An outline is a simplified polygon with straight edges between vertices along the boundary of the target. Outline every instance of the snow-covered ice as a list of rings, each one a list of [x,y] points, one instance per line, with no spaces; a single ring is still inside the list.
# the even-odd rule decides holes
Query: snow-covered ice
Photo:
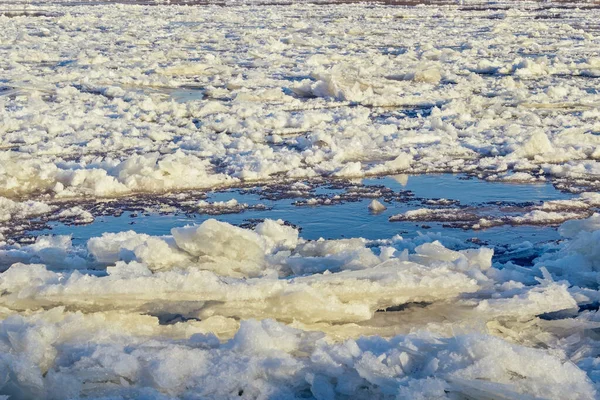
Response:
[[[35,0],[0,2],[0,343],[0,398],[25,399],[95,398],[396,399],[592,399],[600,397],[600,213],[600,89],[600,8],[593,2],[560,4],[548,2],[456,2],[432,5],[311,3],[269,4],[252,0],[220,4],[182,4]],[[210,218],[188,226],[173,225],[165,234],[137,232],[126,226],[81,239],[69,234],[25,236],[52,220],[75,225],[96,223],[97,217],[124,212],[210,214],[268,211],[281,199],[294,199],[293,208],[334,207],[359,200],[367,222],[381,217],[393,224],[438,222],[470,231],[505,226],[507,234],[521,226],[559,227],[560,241],[512,243],[497,254],[497,247],[452,237],[448,232],[370,239],[357,236],[310,240],[282,215],[238,226]],[[466,190],[459,196],[437,183],[428,196],[361,184],[360,179],[387,175],[404,187],[411,173],[456,173],[489,181],[501,188],[551,184],[570,196],[511,200]],[[205,191],[240,187],[260,199],[247,204],[241,196],[213,198]]]

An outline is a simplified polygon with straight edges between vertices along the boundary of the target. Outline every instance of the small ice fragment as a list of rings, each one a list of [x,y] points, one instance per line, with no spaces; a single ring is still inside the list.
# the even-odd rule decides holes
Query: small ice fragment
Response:
[[[373,212],[381,212],[387,209],[382,203],[375,199],[373,199],[369,205],[368,208]]]

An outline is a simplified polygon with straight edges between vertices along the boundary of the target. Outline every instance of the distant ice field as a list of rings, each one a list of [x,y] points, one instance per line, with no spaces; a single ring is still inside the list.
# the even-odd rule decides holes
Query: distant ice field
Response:
[[[0,0],[0,399],[523,399],[597,399],[600,395],[600,6],[598,2],[387,1],[383,2],[162,1]]]

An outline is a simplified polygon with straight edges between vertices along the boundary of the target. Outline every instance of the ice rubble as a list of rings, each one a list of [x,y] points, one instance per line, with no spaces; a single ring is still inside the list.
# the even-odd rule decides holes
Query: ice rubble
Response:
[[[268,315],[283,320],[299,320],[307,322],[330,321],[342,322],[368,320],[377,309],[413,301],[434,301],[477,290],[479,281],[488,280],[477,269],[490,267],[491,259],[467,252],[454,254],[449,261],[443,247],[433,249],[417,248],[417,254],[411,257],[401,254],[396,257],[387,253],[377,257],[360,239],[300,243],[296,229],[268,220],[251,231],[213,220],[209,220],[200,225],[173,229],[173,237],[158,238],[132,232],[105,235],[88,240],[89,254],[95,262],[115,264],[107,268],[108,276],[83,275],[79,272],[53,272],[39,264],[15,264],[0,277],[0,287],[6,291],[2,303],[24,308],[64,304],[103,309],[115,307],[131,310],[150,307],[157,311],[161,306],[152,302],[163,301],[167,309],[178,302],[206,303],[198,309],[203,317],[215,314],[247,318]],[[65,248],[63,237],[59,245],[50,239],[49,248]],[[27,281],[36,282],[35,287],[26,285]],[[70,256],[67,246],[63,257]]]
[[[0,196],[42,194],[51,197],[107,196],[137,192],[232,185],[241,181],[324,176],[352,177],[395,172],[467,171],[483,173],[518,172],[510,177],[528,180],[562,177],[590,180],[599,176],[597,108],[599,94],[589,78],[598,73],[598,57],[589,56],[599,47],[595,33],[586,28],[596,19],[596,11],[567,8],[557,18],[540,20],[523,16],[548,16],[551,9],[536,9],[535,4],[514,5],[499,20],[482,18],[496,13],[484,10],[477,12],[476,24],[460,6],[401,8],[381,6],[339,5],[335,7],[238,5],[230,7],[130,6],[120,5],[92,6],[41,1],[34,5],[57,15],[45,18],[2,18],[0,67],[6,73],[0,91]],[[186,97],[179,94],[181,90],[198,94]],[[151,55],[144,49],[153,42]]]
[[[222,186],[277,179],[352,178],[378,174],[451,171],[478,174],[487,179],[531,182],[554,178],[590,191],[571,201],[547,202],[511,223],[560,223],[564,241],[537,249],[521,245],[535,255],[531,269],[510,262],[492,265],[490,249],[451,249],[430,236],[374,242],[358,239],[304,241],[295,229],[270,220],[249,231],[212,220],[198,226],[175,229],[164,238],[124,231],[90,239],[84,249],[72,245],[70,237],[40,237],[30,245],[0,244],[0,331],[0,397],[21,398],[320,398],[596,398],[600,382],[598,330],[600,224],[592,209],[600,204],[594,185],[600,173],[600,143],[597,106],[600,94],[590,78],[599,75],[598,38],[593,28],[598,10],[562,7],[558,18],[551,9],[524,2],[506,9],[470,11],[457,6],[407,8],[382,6],[293,4],[264,7],[244,2],[228,7],[97,5],[42,0],[28,7],[50,11],[49,17],[0,17],[0,121],[0,219],[2,223],[49,215],[85,222],[95,217],[77,206],[57,211],[48,201]],[[396,217],[405,220],[458,218],[483,227],[499,223],[457,209],[421,210]],[[198,207],[227,208],[234,204],[198,203]]]
[[[570,238],[570,241],[556,252],[541,255],[538,261],[538,265],[543,265],[554,274],[563,278],[575,285],[592,286],[599,284],[598,275],[600,268],[600,214],[596,214],[585,220],[579,220],[569,221],[562,224],[559,230],[562,236]],[[573,269],[573,265],[578,266]]]
[[[5,222],[14,219],[22,219],[29,218],[49,213],[54,208],[44,203],[36,201],[32,201],[18,202],[4,197],[0,197],[0,222]]]
[[[483,229],[503,225],[558,225],[566,221],[582,219],[592,216],[597,206],[597,198],[596,193],[584,193],[578,197],[566,200],[554,200],[546,201],[539,205],[534,205],[530,207],[514,207],[515,210],[504,212],[490,211],[489,207],[476,208],[463,205],[459,208],[452,207],[442,208],[419,208],[406,211],[389,217],[389,222],[402,221],[443,222],[452,226],[473,229]],[[459,202],[445,199],[427,200],[423,204],[433,206],[461,206]],[[515,215],[515,211],[520,209],[522,215]]]
[[[530,396],[548,398],[594,398],[596,392],[593,357],[599,350],[591,330],[600,327],[596,312],[576,316],[578,305],[591,301],[597,282],[572,279],[583,286],[574,289],[559,279],[580,271],[565,267],[574,256],[580,266],[594,268],[598,238],[598,214],[587,220],[565,223],[560,230],[568,239],[556,252],[543,255],[531,271],[509,264],[503,269],[491,264],[492,249],[451,250],[431,237],[370,242],[360,239],[304,241],[293,228],[269,219],[250,231],[211,219],[200,225],[173,229],[173,236],[157,237],[125,231],[88,240],[86,252],[72,247],[68,237],[42,238],[22,252],[21,260],[0,276],[0,312],[6,317],[0,324],[1,367],[8,378],[0,390],[21,399],[34,396],[62,397],[140,396],[158,398],[197,396],[261,398],[265,397],[294,398],[299,395],[330,399],[341,396],[387,398],[446,398],[453,395],[481,398]],[[544,320],[536,316],[562,312],[566,319]],[[374,312],[404,304],[407,311]],[[390,338],[356,337],[375,332]],[[399,324],[380,323],[394,317]],[[546,350],[526,347],[542,343]],[[410,308],[424,301],[424,308]],[[539,273],[538,281],[529,279]]]
[[[150,399],[187,398],[265,398],[294,399],[298,396],[331,399],[348,396],[355,398],[446,398],[450,395],[462,395],[467,398],[529,398],[526,392],[545,398],[589,399],[596,395],[593,386],[576,366],[544,350],[524,348],[490,336],[460,335],[450,338],[437,337],[421,333],[395,337],[389,340],[375,337],[331,343],[322,334],[294,329],[271,320],[244,320],[232,340],[222,343],[207,331],[220,323],[211,321],[190,323],[185,327],[159,326],[155,318],[119,314],[114,312],[87,314],[66,312],[60,308],[25,316],[14,315],[3,321],[0,337],[3,364],[11,379],[1,388],[13,398],[46,396],[50,398],[79,397],[94,398],[141,397]]]
[[[265,209],[268,207],[263,204],[250,205],[246,203],[239,203],[236,199],[232,199],[227,201],[217,201],[211,202],[203,200],[198,201],[193,205],[199,212],[204,213],[214,214],[231,213],[238,213],[245,210],[250,209]]]

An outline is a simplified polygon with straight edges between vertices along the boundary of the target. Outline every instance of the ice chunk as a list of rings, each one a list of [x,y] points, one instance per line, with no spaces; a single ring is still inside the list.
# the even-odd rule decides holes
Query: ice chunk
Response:
[[[438,68],[432,67],[426,67],[414,72],[413,74],[409,74],[410,79],[416,82],[421,82],[432,83],[436,84],[440,82],[442,78],[442,76]]]
[[[373,199],[370,203],[368,207],[369,209],[370,210],[374,212],[381,212],[386,210],[387,209],[382,203],[375,199]]]
[[[534,210],[527,213],[522,216],[509,217],[509,222],[516,224],[530,224],[534,225],[539,224],[555,224],[562,223],[571,219],[581,218],[583,215],[575,212],[556,212],[550,211],[550,212],[539,210]]]
[[[540,286],[536,286],[510,298],[503,298],[487,300],[482,301],[476,308],[476,310],[486,315],[486,318],[494,318],[511,316],[518,318],[528,318],[534,315],[572,309],[577,309],[577,303],[568,290],[566,285],[552,282]]]
[[[0,222],[4,222],[9,221],[14,218],[28,218],[49,213],[55,208],[38,201],[33,201],[17,202],[7,198],[0,196]]]
[[[90,254],[98,261],[104,263],[113,263],[121,259],[132,259],[133,255],[133,251],[136,247],[145,243],[151,236],[144,234],[139,234],[133,231],[113,233],[104,233],[101,237],[91,238],[87,243],[87,247]]]
[[[564,237],[571,238],[576,237],[578,233],[583,232],[591,232],[600,230],[600,214],[596,213],[590,217],[586,219],[580,220],[576,220],[564,222],[559,228],[559,233]]]
[[[271,241],[277,249],[294,249],[298,243],[298,230],[290,226],[285,225],[283,221],[281,220],[276,221],[268,219],[256,226],[255,231],[262,236],[262,237]]]
[[[353,162],[347,164],[343,167],[334,173],[333,172],[333,176],[338,177],[349,178],[360,177],[364,175],[364,173],[362,170],[362,166],[360,162]]]
[[[72,207],[57,214],[55,218],[60,220],[67,219],[77,224],[88,224],[94,222],[94,216],[90,212],[85,210],[80,207]]]
[[[265,243],[263,238],[256,233],[236,227],[226,223],[218,221],[214,219],[210,219],[197,226],[190,226],[182,228],[176,228],[172,229],[173,238],[178,247],[192,255],[197,256],[206,256],[221,257],[232,260],[238,260],[249,261],[257,263],[263,263],[265,254]]]
[[[533,157],[538,155],[544,157],[550,153],[554,152],[554,147],[545,133],[541,131],[535,131],[530,137],[528,141],[526,142],[513,153],[516,155],[522,157]]]

